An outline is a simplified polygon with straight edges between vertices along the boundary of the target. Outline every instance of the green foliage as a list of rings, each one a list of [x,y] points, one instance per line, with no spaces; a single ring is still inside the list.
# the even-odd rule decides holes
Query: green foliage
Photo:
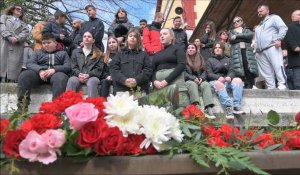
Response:
[[[267,115],[267,119],[270,124],[273,125],[277,125],[280,121],[280,117],[278,113],[276,111],[270,110]]]

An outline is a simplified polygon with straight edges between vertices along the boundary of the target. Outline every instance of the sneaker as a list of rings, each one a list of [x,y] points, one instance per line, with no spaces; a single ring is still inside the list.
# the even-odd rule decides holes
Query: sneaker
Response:
[[[209,106],[206,110],[205,117],[211,119],[215,119],[216,117],[213,112],[213,109],[210,107]]]
[[[256,90],[260,88],[257,88],[254,84],[252,88],[252,89]]]
[[[234,119],[233,110],[232,112],[232,107],[230,106],[226,107],[225,109],[226,117],[225,115],[226,119]]]
[[[286,90],[288,88],[284,85],[279,85],[277,88],[280,90]]]
[[[235,114],[240,114],[238,115],[242,114],[246,114],[245,113],[240,107],[234,107],[233,110],[234,115]]]

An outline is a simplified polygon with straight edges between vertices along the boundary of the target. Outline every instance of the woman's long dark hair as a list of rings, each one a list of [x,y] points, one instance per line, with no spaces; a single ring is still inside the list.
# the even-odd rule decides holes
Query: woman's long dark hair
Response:
[[[205,70],[205,64],[204,59],[201,54],[200,54],[196,45],[192,43],[191,43],[187,46],[193,45],[196,49],[195,57],[193,60],[188,53],[187,51],[186,54],[187,63],[192,70],[196,72],[200,71],[201,70]]]
[[[122,22],[126,23],[128,21],[127,12],[124,8],[119,8],[115,15],[115,19],[114,19],[113,23],[117,23]],[[122,11],[125,13],[125,19],[122,21],[121,22],[118,16],[118,14],[121,10]]]
[[[211,27],[211,31],[209,35],[209,39],[213,41],[215,41],[216,37],[216,30],[215,23],[212,21],[207,21],[205,25],[204,26],[204,33],[205,31],[206,26],[210,25],[209,26]]]

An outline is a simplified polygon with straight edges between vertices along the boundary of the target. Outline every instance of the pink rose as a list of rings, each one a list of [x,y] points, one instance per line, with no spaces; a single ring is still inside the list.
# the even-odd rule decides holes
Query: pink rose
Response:
[[[19,148],[20,156],[23,158],[29,159],[30,162],[38,161],[44,164],[48,164],[54,162],[57,158],[57,156],[55,150],[50,148],[44,138],[35,131],[30,131],[24,140],[20,143]]]
[[[46,142],[46,143],[49,147],[53,149],[58,148],[60,148],[65,142],[66,141],[65,132],[64,130],[59,129],[57,130],[47,130],[44,134],[43,132],[42,136]]]
[[[72,129],[79,130],[83,127],[82,126],[91,121],[96,121],[99,112],[95,107],[95,105],[91,103],[86,103],[83,102],[79,103],[69,107],[65,110],[66,114],[70,121],[70,128]]]

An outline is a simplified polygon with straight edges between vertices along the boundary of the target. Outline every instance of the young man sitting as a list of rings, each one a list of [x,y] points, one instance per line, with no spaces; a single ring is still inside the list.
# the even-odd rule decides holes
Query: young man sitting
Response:
[[[35,51],[27,63],[27,70],[25,70],[19,75],[18,80],[18,105],[18,112],[22,112],[24,109],[27,110],[30,101],[30,97],[31,89],[35,87],[39,86],[45,83],[50,83],[53,95],[53,99],[57,97],[65,91],[68,79],[68,74],[71,70],[70,59],[66,51],[60,51],[56,49],[57,43],[54,34],[47,33],[42,36],[42,49]]]

